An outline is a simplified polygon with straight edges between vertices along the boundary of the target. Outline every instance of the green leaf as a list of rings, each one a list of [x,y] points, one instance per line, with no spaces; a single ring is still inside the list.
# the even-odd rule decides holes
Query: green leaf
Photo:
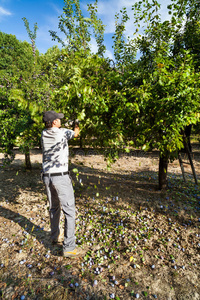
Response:
[[[71,269],[72,267],[72,265],[66,265],[65,268],[67,269]]]

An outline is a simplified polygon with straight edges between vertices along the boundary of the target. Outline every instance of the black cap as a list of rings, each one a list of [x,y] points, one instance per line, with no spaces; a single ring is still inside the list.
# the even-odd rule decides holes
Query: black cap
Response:
[[[52,122],[57,119],[61,119],[64,118],[64,114],[62,113],[57,113],[54,111],[46,111],[48,112],[44,112],[43,115],[43,122]]]

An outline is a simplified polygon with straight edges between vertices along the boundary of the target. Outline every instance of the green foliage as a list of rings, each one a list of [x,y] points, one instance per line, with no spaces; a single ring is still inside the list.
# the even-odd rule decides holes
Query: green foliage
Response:
[[[51,36],[53,40],[57,40],[62,46],[70,51],[84,51],[85,54],[90,53],[91,29],[93,29],[94,34],[97,44],[98,49],[97,54],[103,56],[106,49],[104,43],[103,45],[104,39],[104,33],[105,27],[100,19],[97,18],[97,1],[93,4],[88,4],[88,10],[91,18],[84,17],[80,7],[80,3],[79,0],[64,0],[65,5],[63,8],[63,14],[59,18],[59,23],[58,27],[61,32],[65,36],[65,40],[59,37],[56,31],[49,31]]]
[[[0,33],[0,75],[2,76],[6,73],[11,75],[17,75],[18,73],[18,79],[19,81],[23,71],[23,74],[28,74],[32,68],[34,64],[30,45],[26,42],[22,42],[18,41],[14,35],[8,34],[1,32]]]
[[[14,146],[19,146],[23,153],[27,153],[32,146],[39,144],[40,132],[36,130],[36,126],[41,126],[41,115],[43,108],[43,98],[45,93],[45,89],[47,85],[40,77],[40,73],[41,71],[38,62],[38,52],[34,52],[30,44],[18,41],[15,36],[0,34],[2,48],[1,49],[2,55],[1,59],[0,82],[1,87],[0,94],[0,105],[1,111],[0,120],[1,124],[0,132],[2,136],[1,143],[1,151],[8,154],[13,158],[12,150]]]
[[[63,9],[63,13],[64,14],[59,17],[59,23],[58,27],[62,34],[63,33],[66,37],[66,41],[64,42],[57,34],[57,32],[51,31],[50,30],[51,37],[52,35],[53,40],[57,40],[61,43],[63,47],[68,47],[70,51],[75,51],[83,49],[88,52],[89,48],[90,36],[88,28],[89,28],[89,20],[85,18],[84,17],[80,8],[80,5],[79,0],[70,0],[68,1],[64,1],[65,5]]]
[[[105,26],[100,19],[97,18],[97,13],[98,9],[97,4],[97,0],[96,0],[94,4],[88,4],[88,10],[90,14],[90,22],[93,28],[94,33],[97,44],[98,50],[97,55],[103,57],[103,55],[106,49],[105,45],[103,44],[104,40],[104,36]]]
[[[38,28],[37,23],[34,24],[34,29],[33,33],[30,29],[28,20],[24,17],[22,19],[24,22],[28,35],[31,41],[31,42],[35,44],[37,30]]]
[[[188,52],[183,53],[178,57],[176,57],[176,62],[171,58],[164,57],[162,56],[157,58],[157,66],[147,80],[144,80],[142,85],[136,90],[136,96],[138,100],[140,111],[138,118],[138,135],[142,133],[143,139],[140,138],[141,146],[144,142],[148,150],[149,146],[150,147],[159,149],[161,154],[170,153],[171,158],[176,157],[177,150],[181,149],[183,147],[181,131],[189,124],[196,124],[199,120],[198,114],[199,110],[199,103],[200,87],[199,75],[194,72],[194,68],[192,64],[192,59]]]
[[[9,155],[11,160],[14,158],[13,152],[13,148],[16,142],[16,137],[25,129],[24,124],[24,120],[26,117],[26,112],[18,106],[18,102],[13,99],[12,94],[12,89],[13,83],[9,81],[10,80],[6,78],[1,79],[0,100],[1,98],[0,105],[0,118],[1,128],[0,126],[1,141],[0,146],[1,152],[5,153],[7,159],[3,162],[7,163],[9,160]],[[17,94],[17,98],[21,98],[21,94]]]
[[[23,101],[22,100],[24,96],[23,91],[17,90],[17,86],[21,85],[22,80],[26,80],[30,71],[34,64],[32,54],[32,50],[30,46],[27,42],[19,42],[15,36],[7,34],[0,32],[1,57],[0,60],[0,83],[1,87],[0,92],[0,120],[1,126],[0,130],[1,138],[1,152],[4,152],[6,156],[6,160],[3,162],[6,163],[13,159],[14,157],[12,150],[16,142],[16,137],[21,134],[26,127],[26,118],[28,118],[27,112],[20,106],[19,101]]]
[[[160,156],[166,160],[175,158],[179,149],[183,147],[183,138],[182,133],[187,125],[192,124],[196,124],[199,120],[199,74],[196,65],[197,60],[195,56],[198,51],[198,42],[193,43],[193,47],[189,46],[190,41],[191,29],[196,29],[195,32],[199,32],[194,25],[194,16],[197,15],[197,7],[194,1],[174,1],[168,8],[171,15],[171,20],[162,22],[159,14],[160,4],[156,1],[146,1],[138,1],[133,7],[137,34],[141,25],[145,25],[142,35],[138,34],[135,35],[135,44],[141,53],[141,57],[137,62],[134,70],[138,69],[136,79],[137,88],[132,87],[132,91],[135,95],[139,108],[140,112],[137,119],[137,125],[135,128],[136,135],[135,139],[137,145],[141,145],[145,149],[149,149],[156,148],[160,150]],[[185,18],[187,21],[184,30],[182,25]],[[160,168],[161,173],[167,173]],[[192,25],[189,30],[189,24]]]
[[[115,29],[115,33],[113,37],[114,41],[114,47],[113,45],[114,51],[114,53],[116,61],[119,66],[123,63],[122,62],[124,63],[125,55],[126,43],[124,35],[126,21],[127,22],[129,19],[127,12],[125,7],[122,11],[121,9],[122,17],[121,22],[119,22],[119,14],[118,12],[115,16],[115,22],[116,26]]]
[[[116,124],[117,111],[119,110],[119,101],[123,101],[123,96],[119,93],[117,89],[120,88],[120,74],[110,67],[109,61],[94,55],[85,57],[83,53],[78,52],[70,54],[63,51],[62,53],[63,57],[62,61],[58,63],[58,67],[55,71],[56,74],[62,74],[62,79],[61,86],[57,87],[54,92],[54,103],[57,103],[57,109],[64,111],[68,119],[74,119],[78,118],[81,122],[81,137],[93,138],[93,145],[103,146],[108,145],[108,141],[118,139],[120,132],[116,131],[114,127],[119,125]]]

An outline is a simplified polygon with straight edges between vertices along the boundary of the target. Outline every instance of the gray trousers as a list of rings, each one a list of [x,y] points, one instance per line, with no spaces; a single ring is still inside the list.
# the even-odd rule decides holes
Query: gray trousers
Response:
[[[60,219],[61,207],[64,214],[65,221],[64,228],[64,232],[63,251],[70,251],[74,250],[76,246],[75,241],[75,204],[74,193],[72,184],[71,179],[69,175],[62,175],[60,176],[47,176],[43,177],[44,182],[46,187],[47,197],[49,201],[49,208],[51,228],[51,237],[52,241],[57,239],[59,235],[60,231],[59,227]]]

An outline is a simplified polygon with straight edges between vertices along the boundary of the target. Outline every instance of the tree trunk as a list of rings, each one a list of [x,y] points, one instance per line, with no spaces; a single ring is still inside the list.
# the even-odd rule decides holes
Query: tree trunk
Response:
[[[25,153],[25,168],[29,170],[33,169],[32,168],[30,157],[30,151],[28,148]]]
[[[189,146],[188,142],[184,136],[183,138],[184,146],[186,150],[186,152],[188,155],[188,156],[192,170],[194,179],[196,184],[198,185],[198,182],[194,166],[192,159],[191,152],[189,147],[192,147],[190,146]]]
[[[82,137],[80,135],[79,143],[80,141],[80,147],[82,150],[83,144]]]
[[[167,188],[167,176],[168,160],[168,156],[161,156],[160,154],[159,163],[159,190],[161,190]]]

